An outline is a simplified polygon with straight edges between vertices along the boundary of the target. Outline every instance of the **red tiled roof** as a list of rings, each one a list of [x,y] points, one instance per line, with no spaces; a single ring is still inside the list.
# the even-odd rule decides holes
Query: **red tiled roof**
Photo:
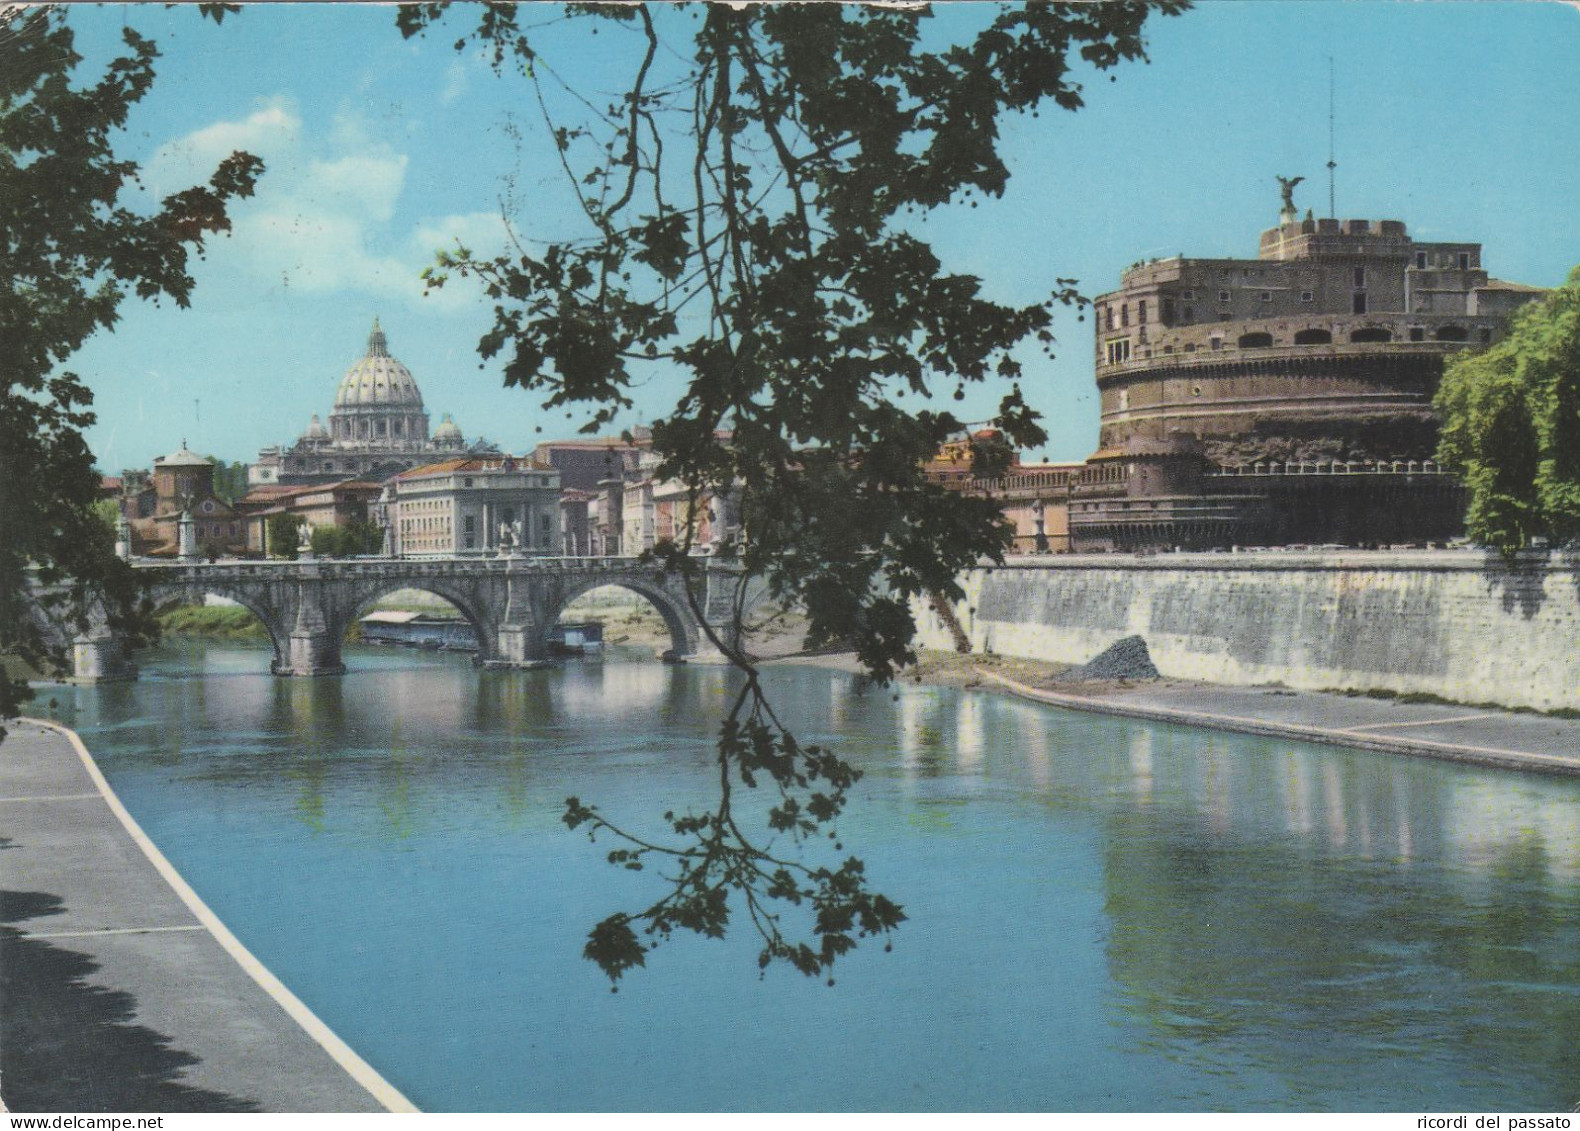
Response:
[[[397,474],[394,479],[403,480],[469,471],[475,472],[503,470],[507,458],[511,459],[516,470],[539,471],[553,471],[553,467],[546,463],[525,457],[472,457],[456,458],[411,469]]]

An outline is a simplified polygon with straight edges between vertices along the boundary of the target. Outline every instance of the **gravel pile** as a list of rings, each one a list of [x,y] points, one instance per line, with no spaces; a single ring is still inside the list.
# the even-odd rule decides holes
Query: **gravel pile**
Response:
[[[1059,677],[1061,681],[1114,680],[1152,680],[1160,678],[1160,674],[1151,661],[1149,651],[1143,638],[1137,634],[1119,640],[1086,664],[1074,668]]]

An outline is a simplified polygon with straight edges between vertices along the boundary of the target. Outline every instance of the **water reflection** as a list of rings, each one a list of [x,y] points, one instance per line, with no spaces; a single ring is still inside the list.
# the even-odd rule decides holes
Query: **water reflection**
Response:
[[[1580,1093],[1580,785],[1429,762],[1068,713],[986,695],[908,686],[856,695],[848,676],[817,669],[772,668],[764,678],[805,741],[832,742],[867,770],[842,830],[912,915],[894,955],[860,953],[834,993],[789,980],[757,985],[747,946],[676,948],[613,1001],[576,954],[588,923],[649,889],[564,832],[559,807],[572,791],[645,828],[659,799],[679,809],[710,797],[716,721],[737,683],[724,669],[611,663],[529,673],[476,672],[458,657],[373,653],[341,680],[274,680],[233,649],[194,649],[153,664],[142,684],[53,691],[141,822],[229,923],[345,1036],[432,1107],[776,1107],[1285,1108],[1570,1107]],[[668,1016],[707,1046],[706,1071],[666,1061],[644,1075],[646,1016]],[[531,1053],[550,1039],[562,1051],[551,1063]],[[889,1035],[880,1049],[859,1035],[876,1026]],[[490,1072],[502,1059],[531,1068]]]

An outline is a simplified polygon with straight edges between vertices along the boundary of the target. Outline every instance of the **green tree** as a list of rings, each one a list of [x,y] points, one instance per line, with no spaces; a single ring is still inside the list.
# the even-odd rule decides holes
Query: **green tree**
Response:
[[[215,464],[213,486],[215,495],[228,504],[232,504],[247,494],[249,487],[247,477],[248,465],[240,462],[227,463],[210,455]]]
[[[30,565],[43,585],[64,587],[66,616],[80,627],[90,602],[102,602],[114,625],[134,644],[147,635],[151,621],[138,612],[137,587],[131,570],[116,558],[93,511],[100,480],[81,431],[93,422],[91,391],[62,365],[92,333],[113,326],[126,295],[187,306],[193,284],[188,263],[210,235],[228,231],[227,204],[251,193],[262,163],[240,152],[223,161],[207,184],[168,195],[156,210],[139,213],[122,195],[137,176],[137,166],[114,156],[112,137],[153,83],[156,45],[129,29],[124,32],[126,52],[89,85],[72,85],[80,58],[61,8],[12,9],[0,16],[0,274],[0,371],[5,385],[0,397],[0,650],[42,667],[55,659],[30,614],[26,580]],[[20,680],[0,679],[0,719],[14,717],[31,693]],[[207,14],[222,18],[220,6],[204,5]]]
[[[659,476],[684,482],[693,499],[732,499],[747,535],[739,560],[782,601],[807,610],[811,646],[846,640],[880,683],[914,658],[909,600],[923,593],[959,595],[958,572],[1004,552],[1009,537],[994,503],[929,485],[920,468],[963,424],[950,413],[901,403],[995,379],[1006,385],[994,425],[1009,446],[1035,446],[1046,438],[1020,393],[1014,348],[1029,338],[1051,347],[1051,308],[1079,300],[1069,279],[1026,306],[990,301],[978,278],[949,272],[920,233],[927,212],[1002,194],[1010,174],[999,150],[1001,116],[1083,105],[1077,68],[1107,69],[1144,56],[1142,30],[1148,15],[1183,11],[1182,0],[1117,0],[1107,3],[956,6],[938,28],[929,9],[826,4],[727,6],[569,5],[566,11],[628,48],[629,82],[614,101],[568,88],[548,49],[531,6],[488,5],[455,46],[483,45],[499,69],[521,72],[585,220],[583,232],[492,259],[454,248],[429,273],[432,287],[456,275],[482,279],[495,313],[479,352],[504,358],[505,383],[542,394],[545,409],[593,405],[592,432],[631,404],[629,389],[660,368],[684,374],[685,394],[652,428]],[[594,928],[585,952],[615,980],[677,929],[722,936],[735,908],[762,937],[761,965],[782,959],[808,974],[826,974],[859,937],[889,933],[904,917],[898,905],[868,887],[859,857],[823,864],[773,845],[829,837],[857,771],[828,749],[800,745],[765,699],[754,663],[732,635],[709,634],[745,678],[719,729],[719,802],[705,814],[669,814],[658,836],[615,828],[595,807],[570,799],[566,823],[617,838],[609,861],[632,870],[662,862],[668,884],[649,906],[612,915]],[[764,829],[748,829],[732,791],[763,782],[776,796]],[[416,35],[443,16],[443,3],[401,7],[400,29]],[[697,574],[689,537],[654,552],[672,571]]]
[[[266,533],[268,552],[270,557],[292,560],[297,559],[299,539],[297,517],[282,512],[266,519]]]
[[[1462,477],[1470,493],[1466,522],[1469,537],[1509,555],[1541,538],[1564,544],[1580,538],[1580,268],[1576,268],[1563,286],[1517,312],[1507,337],[1486,351],[1462,355],[1449,362],[1435,401],[1443,419],[1438,458]]]
[[[112,549],[116,532],[122,514],[119,499],[107,498],[99,498],[91,505],[91,511],[107,532]]]
[[[376,524],[368,521],[355,521],[344,526],[326,526],[315,528],[312,533],[312,544],[315,555],[331,557],[346,557],[379,553],[383,547],[383,529]]]

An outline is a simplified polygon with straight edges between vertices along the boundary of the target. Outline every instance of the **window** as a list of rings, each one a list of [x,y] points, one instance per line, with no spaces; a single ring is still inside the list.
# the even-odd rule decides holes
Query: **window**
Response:
[[[1182,301],[1189,302],[1194,300],[1194,292],[1191,290],[1185,290],[1181,293],[1180,297]]]
[[[1366,287],[1366,270],[1364,266],[1358,266],[1353,269],[1353,285],[1358,288]]]
[[[1130,341],[1127,337],[1109,341],[1106,345],[1107,364],[1118,364],[1128,361],[1130,357]]]
[[[1143,325],[1147,324],[1148,318],[1147,300],[1140,300],[1138,303],[1138,322]]]
[[[1210,340],[1211,349],[1216,351],[1223,349],[1223,341],[1221,337],[1214,336]]]
[[[1237,343],[1238,347],[1243,349],[1258,348],[1270,348],[1274,343],[1270,333],[1262,332],[1252,332],[1240,336]]]
[[[1231,292],[1227,290],[1219,290],[1218,301],[1223,304],[1228,304],[1231,300]]]
[[[1273,298],[1272,292],[1268,291],[1262,291],[1259,295],[1259,301],[1263,303],[1270,303]]]
[[[1415,255],[1415,264],[1418,269],[1426,269],[1428,265],[1428,260],[1427,253],[1423,251],[1418,251]]]
[[[1327,329],[1310,328],[1297,331],[1294,337],[1294,344],[1301,345],[1330,344],[1332,340],[1332,335]]]
[[[1362,291],[1356,291],[1353,296],[1352,312],[1356,314],[1365,314],[1367,311],[1367,299],[1366,292]]]
[[[1458,255],[1458,265],[1460,270],[1468,270],[1470,267],[1470,255],[1466,252],[1460,252]]]
[[[1314,292],[1309,290],[1301,291],[1301,302],[1310,302],[1314,301]]]
[[[468,477],[463,479],[463,485],[465,488],[469,488],[473,487],[474,482],[472,478]]]
[[[1391,341],[1391,333],[1386,329],[1378,327],[1368,327],[1351,331],[1350,338],[1351,343],[1382,343]]]
[[[1109,306],[1104,308],[1104,315],[1107,330],[1111,331],[1115,329],[1115,322],[1113,308]]]
[[[463,533],[470,535],[475,532],[475,516],[471,515],[467,515],[463,517]]]
[[[1175,304],[1173,299],[1165,297],[1161,299],[1161,319],[1165,325],[1171,325],[1175,320]]]
[[[1411,326],[1409,329],[1409,340],[1413,342],[1420,342],[1425,340],[1425,332],[1424,327],[1418,326]]]
[[[1129,308],[1129,304],[1121,304],[1120,312],[1121,314],[1121,327],[1128,327],[1130,323]]]

